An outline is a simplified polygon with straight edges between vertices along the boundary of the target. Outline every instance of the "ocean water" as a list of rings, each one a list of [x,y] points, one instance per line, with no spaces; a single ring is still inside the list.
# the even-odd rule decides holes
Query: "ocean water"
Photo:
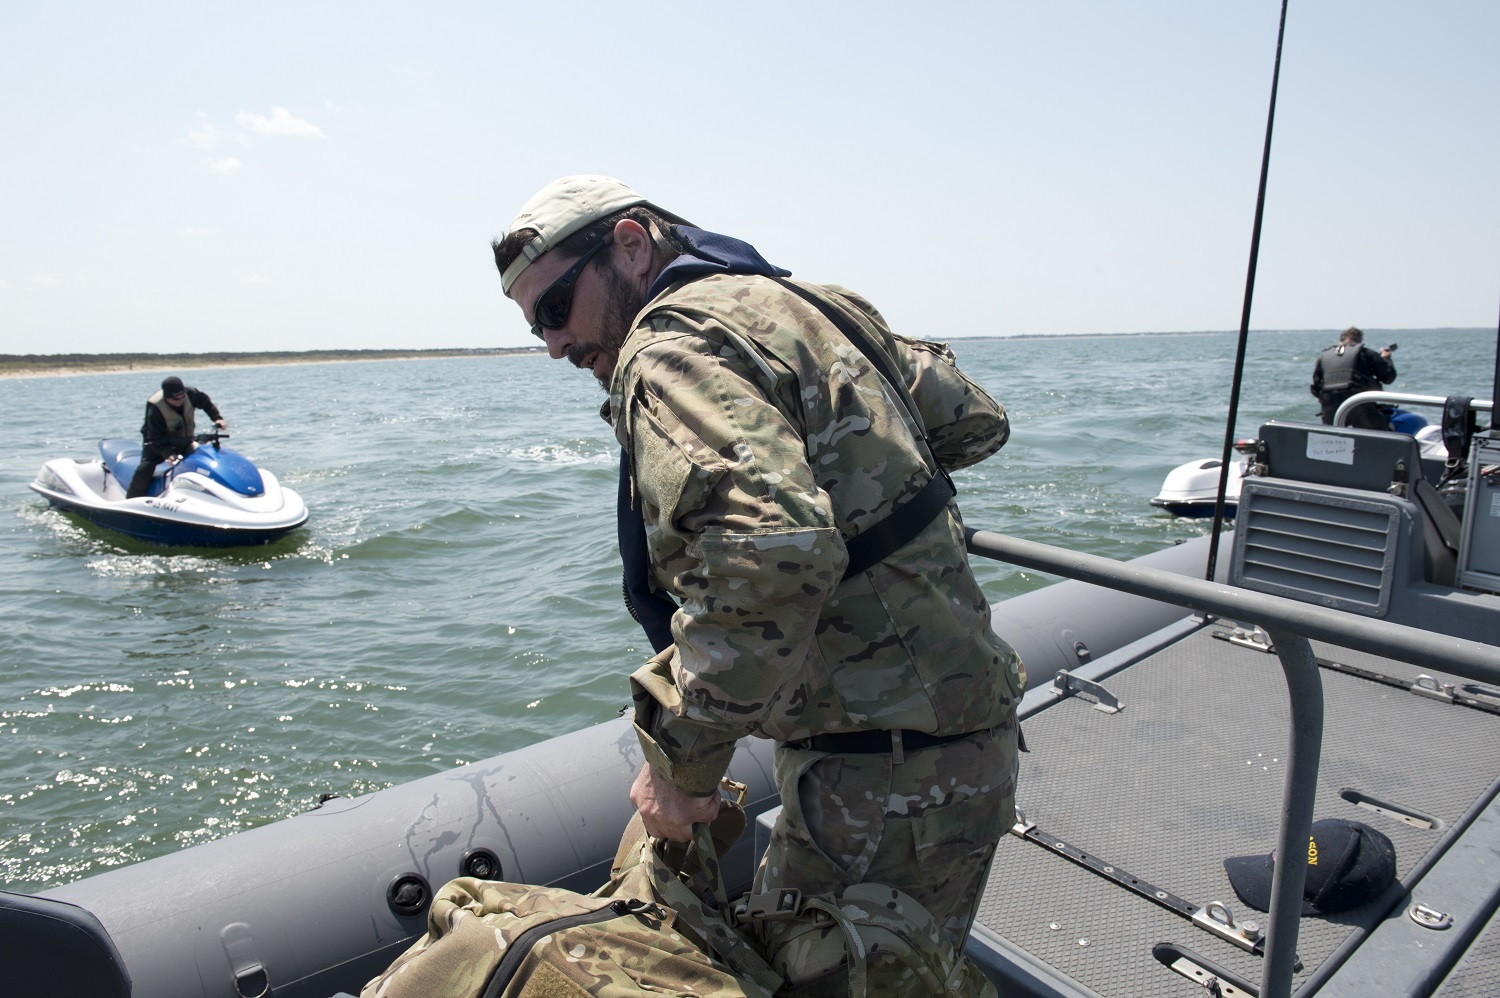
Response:
[[[32,891],[301,812],[326,793],[361,794],[618,716],[629,699],[625,677],[650,651],[621,605],[613,526],[615,444],[596,411],[603,396],[590,377],[540,357],[497,357],[124,373],[0,380],[9,427],[0,448],[0,606],[0,877],[8,890]],[[953,341],[963,368],[1009,408],[1014,434],[999,456],[955,476],[967,524],[1124,560],[1205,532],[1205,523],[1174,519],[1147,505],[1171,467],[1220,453],[1236,337],[1221,333]],[[98,437],[135,434],[144,398],[168,372],[210,393],[230,421],[231,443],[303,495],[312,513],[308,526],[270,547],[229,551],[174,551],[134,543],[52,510],[26,486],[45,459],[94,456]],[[1369,335],[1372,346],[1397,340],[1398,390],[1491,397],[1494,331],[1403,330]],[[1253,334],[1236,436],[1249,436],[1267,418],[1317,418],[1306,384],[1316,353],[1334,338],[1328,331]],[[1050,578],[988,561],[975,566],[995,602],[1049,583]]]

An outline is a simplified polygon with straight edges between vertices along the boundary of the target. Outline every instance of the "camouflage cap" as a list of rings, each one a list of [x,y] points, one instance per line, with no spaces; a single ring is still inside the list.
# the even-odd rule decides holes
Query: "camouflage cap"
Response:
[[[598,175],[578,175],[560,178],[548,184],[529,199],[506,230],[506,235],[523,228],[532,228],[540,234],[528,243],[502,274],[502,289],[508,295],[515,281],[530,264],[574,233],[607,215],[638,205],[651,209],[673,223],[688,224],[685,220],[658,207],[617,179]]]

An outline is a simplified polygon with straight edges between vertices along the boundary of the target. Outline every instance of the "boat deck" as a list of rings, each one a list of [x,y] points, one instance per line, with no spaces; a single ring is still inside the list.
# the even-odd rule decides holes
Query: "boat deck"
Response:
[[[1490,922],[1452,973],[1434,993],[1434,998],[1492,998],[1500,993],[1500,917],[1492,917]]]
[[[1211,623],[1106,679],[1101,684],[1125,705],[1110,715],[1079,696],[1066,697],[1031,713],[1022,726],[1031,751],[1021,758],[1018,806],[1038,831],[1194,906],[1222,901],[1238,920],[1270,921],[1238,900],[1221,863],[1227,857],[1267,853],[1275,847],[1284,787],[1289,715],[1282,669],[1275,655],[1229,643],[1224,625]],[[1399,877],[1409,885],[1475,816],[1492,807],[1500,765],[1500,715],[1486,710],[1484,691],[1476,691],[1481,707],[1444,702],[1366,678],[1324,667],[1325,728],[1314,819],[1342,816],[1384,831],[1395,845]],[[1164,942],[1190,952],[1258,987],[1262,959],[1039,842],[1011,835],[1001,841],[969,948],[991,949],[1004,959],[1063,976],[1056,994],[1201,997],[1204,987],[1170,969],[1152,951]],[[1388,919],[1407,919],[1405,889],[1396,888],[1361,910],[1300,920],[1296,988],[1315,991],[1367,933]],[[1444,994],[1469,994],[1461,980],[1494,981],[1500,973],[1500,931],[1491,926]],[[1420,674],[1414,666],[1314,642],[1317,657],[1408,681]],[[1457,685],[1461,695],[1468,685],[1461,678],[1436,676]],[[1358,803],[1383,802],[1385,812]],[[1418,899],[1442,907],[1442,897]]]

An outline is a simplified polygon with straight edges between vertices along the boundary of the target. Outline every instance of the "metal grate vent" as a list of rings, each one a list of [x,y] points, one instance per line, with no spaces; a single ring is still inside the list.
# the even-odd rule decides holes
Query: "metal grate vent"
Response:
[[[1379,502],[1285,488],[1249,481],[1243,485],[1237,517],[1234,562],[1231,568],[1231,583],[1249,589],[1372,616],[1384,616],[1388,609],[1401,513],[1394,501]]]

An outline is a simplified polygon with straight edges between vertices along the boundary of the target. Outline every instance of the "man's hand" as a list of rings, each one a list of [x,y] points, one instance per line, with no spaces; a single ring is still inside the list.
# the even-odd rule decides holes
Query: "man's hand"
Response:
[[[214,420],[215,425],[217,425],[221,429],[227,428],[227,420],[221,418]]]
[[[718,793],[705,797],[698,797],[684,793],[656,773],[648,764],[644,764],[631,788],[630,797],[642,817],[645,829],[650,836],[681,842],[691,841],[693,824],[711,821],[719,812],[721,799]]]

